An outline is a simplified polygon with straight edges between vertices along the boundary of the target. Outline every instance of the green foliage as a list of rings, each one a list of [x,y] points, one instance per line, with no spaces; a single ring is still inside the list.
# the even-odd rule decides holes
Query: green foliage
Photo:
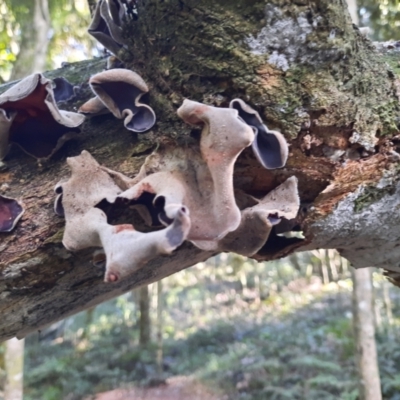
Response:
[[[78,61],[87,58],[93,58],[93,56],[98,54],[93,40],[87,33],[87,28],[90,22],[90,14],[86,0],[49,0],[49,10],[52,27],[50,34],[51,38],[47,56],[47,67],[50,69],[60,66],[62,61],[71,62]],[[23,29],[30,29],[32,22],[32,16],[33,0],[4,0],[0,5],[0,84],[8,79],[17,55],[19,51],[19,44],[21,37],[21,33]]]
[[[400,25],[400,4],[398,0],[358,0],[359,13],[360,19],[360,26],[369,26],[372,30],[372,36],[373,40],[382,41],[393,39],[398,41],[400,38],[398,29]]]

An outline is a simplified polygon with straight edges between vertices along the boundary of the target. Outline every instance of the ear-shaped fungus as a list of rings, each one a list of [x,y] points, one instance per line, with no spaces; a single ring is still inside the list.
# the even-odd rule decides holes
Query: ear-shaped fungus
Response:
[[[0,96],[0,158],[5,158],[9,142],[15,143],[28,154],[36,158],[48,158],[58,150],[65,142],[73,137],[73,133],[80,132],[79,127],[86,117],[77,113],[59,110],[55,101],[51,81],[39,74],[33,74],[20,81]]]
[[[89,82],[93,91],[101,101],[113,114],[117,119],[124,119],[124,124],[126,128],[132,131],[140,133],[144,132],[152,128],[156,120],[155,114],[151,107],[140,102],[141,97],[149,90],[146,84],[138,74],[130,70],[116,68],[99,73],[91,77]],[[100,110],[99,101],[91,99],[80,108],[80,112],[86,113],[91,109],[95,109],[95,112],[89,112],[92,114],[98,114]]]
[[[54,96],[56,103],[66,101],[73,99],[76,95],[75,91],[79,88],[76,86],[74,87],[68,80],[63,77],[58,77],[53,79],[53,86],[54,84],[53,90]]]
[[[91,117],[106,114],[110,112],[110,111],[98,97],[93,97],[86,102],[79,108],[78,112],[86,116]]]
[[[124,8],[118,1],[112,0],[99,0],[97,3],[96,8],[94,12],[92,21],[87,31],[108,50],[113,54],[117,54],[125,42],[122,35],[122,20],[124,12]]]
[[[23,207],[19,204],[17,200],[0,195],[0,232],[8,232],[12,231],[15,227],[17,223],[22,216],[24,212]]]
[[[62,197],[63,197],[62,193],[63,191],[61,183],[58,183],[54,189],[54,193],[55,192],[57,196],[56,197],[54,205],[54,211],[58,216],[63,217],[65,216],[64,209],[62,203]]]
[[[196,149],[167,149],[166,154],[157,161],[157,156],[153,156],[152,174],[146,176],[145,171],[141,170],[141,179],[135,182],[132,187],[118,197],[134,205],[141,200],[145,194],[152,196],[152,203],[147,205],[155,210],[161,222],[166,225],[172,221],[177,210],[183,206],[189,209],[191,214],[191,228],[187,238],[202,249],[201,241],[218,240],[239,227],[241,216],[235,201],[233,183],[233,169],[235,161],[244,148],[250,145],[254,137],[253,131],[249,126],[239,119],[237,111],[229,108],[218,108],[191,101],[186,99],[183,104],[178,110],[178,115],[187,123],[203,126],[200,142],[200,152]]]
[[[106,255],[106,265],[105,282],[111,282],[116,281],[134,271],[153,258],[160,254],[169,254],[185,240],[190,227],[189,211],[183,206],[176,211],[174,220],[169,227],[155,232],[145,233],[137,232],[131,224],[124,224],[112,226],[107,221],[107,216],[101,209],[94,207],[105,200],[111,202],[121,191],[108,173],[104,171],[91,155],[87,151],[83,151],[80,156],[66,159],[72,171],[70,179],[66,182],[59,184],[62,188],[62,205],[65,214],[66,224],[63,240],[64,246],[71,251],[75,251],[90,247],[102,247]],[[57,197],[55,209],[58,205],[59,197]]]
[[[255,155],[261,164],[267,169],[282,168],[286,163],[288,155],[288,146],[286,140],[280,132],[269,130],[266,125],[264,125],[260,116],[257,111],[254,110],[241,99],[235,99],[230,102],[230,107],[238,110],[240,116],[246,123],[252,127],[255,133],[255,139],[253,142],[252,147]]]
[[[208,250],[213,250],[233,252],[249,257],[254,255],[264,246],[268,239],[274,226],[278,225],[282,219],[291,220],[296,217],[300,204],[297,187],[297,178],[293,176],[262,198],[255,206],[242,210],[242,216],[240,225],[236,231],[227,234],[224,238],[217,242],[203,243],[203,247]]]

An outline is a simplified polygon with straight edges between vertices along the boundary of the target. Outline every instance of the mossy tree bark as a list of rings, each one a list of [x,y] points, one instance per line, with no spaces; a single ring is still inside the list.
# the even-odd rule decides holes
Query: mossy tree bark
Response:
[[[351,24],[345,2],[340,0],[293,1],[229,0],[138,0],[138,20],[130,22],[125,31],[129,46],[120,55],[126,66],[140,73],[151,88],[149,100],[157,115],[158,123],[151,132],[136,136],[124,129],[121,122],[109,116],[99,117],[86,122],[79,141],[69,143],[48,162],[39,164],[14,148],[6,160],[8,169],[0,173],[0,184],[6,195],[23,199],[27,211],[13,233],[0,235],[0,338],[5,339],[17,335],[21,337],[42,326],[132,289],[153,282],[211,256],[187,243],[171,256],[157,259],[118,284],[102,283],[103,272],[90,266],[90,251],[71,255],[61,244],[64,223],[52,213],[53,189],[56,182],[70,175],[64,159],[86,149],[102,164],[133,177],[149,152],[169,146],[191,146],[198,138],[197,133],[176,117],[176,110],[185,97],[216,106],[227,106],[231,98],[240,97],[259,111],[267,125],[282,132],[290,144],[290,156],[285,169],[264,170],[257,162],[248,148],[235,164],[234,186],[252,195],[263,195],[291,176],[297,175],[302,208],[297,221],[305,236],[304,242],[277,237],[268,241],[256,258],[260,260],[276,259],[295,250],[336,247],[358,267],[373,265],[396,271],[400,240],[400,217],[391,210],[400,207],[397,183],[398,157],[396,150],[399,111],[396,75],[370,42]],[[93,60],[50,72],[48,76],[64,76],[81,87],[77,97],[60,108],[75,109],[90,96],[87,81],[90,75],[104,68],[105,60]]]

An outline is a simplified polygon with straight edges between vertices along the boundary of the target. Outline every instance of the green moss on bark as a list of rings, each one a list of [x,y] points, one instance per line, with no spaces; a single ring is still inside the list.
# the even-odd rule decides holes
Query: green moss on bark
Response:
[[[158,114],[167,117],[167,124],[161,123],[161,129],[171,135],[183,126],[170,114],[185,97],[210,104],[226,106],[231,98],[238,96],[248,101],[262,113],[270,126],[281,129],[287,138],[295,138],[304,124],[309,125],[315,111],[320,113],[318,125],[352,129],[358,133],[353,140],[372,150],[377,136],[393,134],[397,129],[396,124],[399,108],[394,88],[393,77],[385,63],[375,51],[368,39],[364,38],[351,23],[342,1],[303,1],[289,2],[278,0],[266,3],[260,0],[231,2],[226,0],[202,1],[187,0],[153,1],[139,2],[139,19],[126,28],[130,51],[122,56],[154,86],[153,101]],[[255,50],[258,40],[263,51]],[[288,64],[286,69],[279,65],[280,61]],[[263,48],[263,34],[267,39]],[[278,57],[278,64],[272,60]],[[174,129],[169,125],[175,123]]]

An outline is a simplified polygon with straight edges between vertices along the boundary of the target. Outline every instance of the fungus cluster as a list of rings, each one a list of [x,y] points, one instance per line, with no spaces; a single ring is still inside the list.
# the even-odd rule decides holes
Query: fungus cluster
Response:
[[[18,145],[24,152],[38,159],[48,158],[52,155],[68,140],[80,132],[79,128],[85,119],[83,115],[58,109],[54,95],[52,81],[39,74],[34,74],[25,78],[0,95],[0,160],[4,159],[8,152],[11,143]]]
[[[242,151],[250,145],[259,162],[267,169],[281,168],[285,165],[288,155],[288,146],[283,136],[278,132],[269,130],[257,112],[240,99],[233,99],[228,108],[218,108],[186,99],[176,113],[185,123],[202,128],[199,143],[186,147],[164,147],[149,155],[135,179],[101,166],[85,149],[79,156],[67,158],[71,173],[70,179],[56,184],[54,212],[66,220],[63,243],[70,252],[94,247],[93,265],[105,265],[105,282],[115,282],[135,271],[157,256],[171,253],[185,241],[189,241],[202,250],[235,252],[247,256],[254,256],[279,241],[278,233],[293,225],[299,206],[296,177],[291,177],[259,200],[241,192],[243,198],[239,201],[233,185],[234,164]],[[57,78],[52,82],[38,73],[27,77],[0,96],[0,160],[6,156],[10,143],[15,143],[27,153],[38,159],[50,157],[67,140],[77,133],[85,118],[111,112],[117,119],[122,119],[127,129],[141,134],[154,126],[156,119],[153,109],[141,100],[150,89],[138,74],[128,69],[114,67],[90,77],[89,84],[95,96],[81,106],[78,114],[57,109],[57,102],[69,101],[75,96],[76,88],[63,78]],[[98,0],[88,32],[113,54],[117,54],[125,44],[121,26],[126,16],[125,5],[119,0]],[[14,199],[0,196],[0,232],[10,232],[24,213],[23,207]],[[148,233],[140,232],[133,226],[130,209],[135,209],[150,228]],[[112,213],[122,209],[122,222],[112,223]]]
[[[94,264],[104,259],[106,267],[105,282],[114,282],[131,273],[159,254],[169,254],[186,240],[203,250],[220,251],[231,251],[248,256],[256,254],[267,242],[273,229],[284,220],[291,220],[296,217],[299,206],[296,177],[291,177],[261,199],[252,198],[247,202],[253,206],[240,210],[236,202],[233,184],[233,171],[236,158],[250,144],[268,169],[284,166],[288,151],[286,142],[279,133],[268,131],[257,113],[241,100],[235,99],[229,108],[217,108],[186,99],[178,110],[178,115],[186,123],[203,128],[198,145],[188,148],[165,148],[151,154],[147,159],[136,177],[132,179],[120,173],[99,165],[87,151],[76,157],[68,158],[67,162],[71,169],[71,176],[68,181],[59,183],[56,187],[55,211],[66,218],[66,225],[63,241],[64,246],[72,251],[90,247],[102,248],[95,253]],[[145,223],[157,230],[147,233],[137,232],[130,221],[123,224],[111,225],[108,220],[112,209],[120,208],[124,209],[136,208]],[[262,135],[263,145],[254,148],[254,141]]]
[[[75,87],[63,77],[56,78],[52,81],[37,73],[24,78],[0,96],[0,161],[5,158],[12,143],[18,145],[24,152],[37,159],[48,159],[68,140],[76,136],[86,116],[94,116],[111,112],[116,118],[124,120],[125,127],[134,132],[142,133],[152,128],[156,120],[155,114],[152,108],[140,100],[150,89],[138,74],[127,69],[114,68],[92,76],[89,83],[96,96],[81,106],[78,113],[60,110],[56,104],[74,99],[79,87]],[[88,30],[105,48],[115,54],[125,45],[122,33],[122,24],[127,15],[124,4],[119,0],[98,0],[91,24]],[[3,197],[0,200],[0,232],[8,232],[12,230],[23,213],[23,209],[16,200]],[[64,215],[62,200],[62,189],[60,185],[57,189],[57,198],[54,209],[58,215]],[[116,57],[114,64],[121,64]],[[17,213],[20,207],[22,212]]]

